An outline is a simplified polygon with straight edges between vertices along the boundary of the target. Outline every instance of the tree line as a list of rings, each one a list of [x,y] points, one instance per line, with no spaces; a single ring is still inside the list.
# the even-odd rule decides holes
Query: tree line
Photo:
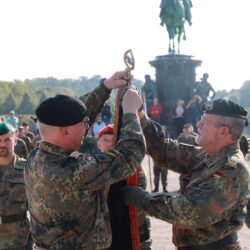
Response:
[[[17,80],[10,82],[0,81],[0,114],[8,114],[10,110],[15,110],[17,114],[34,114],[34,112],[39,103],[40,103],[49,97],[59,94],[63,94],[72,95],[78,97],[90,91],[98,85],[101,78],[101,75],[96,75],[89,78],[83,76],[77,79],[58,79],[53,77],[43,78],[27,79],[23,81]],[[136,85],[140,87],[142,82],[138,80],[135,80]]]
[[[40,103],[49,97],[51,97],[57,94],[66,94],[78,97],[90,91],[98,85],[100,80],[102,77],[99,75],[95,75],[90,78],[82,76],[77,79],[58,79],[53,77],[28,79],[23,81],[17,80],[11,81],[13,82],[0,81],[0,114],[8,114],[10,110],[15,110],[17,114],[34,114],[34,112],[39,103]],[[250,121],[250,80],[246,80],[239,89],[233,89],[229,91],[223,90],[217,91],[215,98],[227,98],[240,104],[247,109],[249,114],[248,117]],[[134,80],[135,85],[140,89],[143,84],[143,82],[139,80]],[[111,104],[114,104],[115,100],[115,93],[113,93],[111,100]],[[250,134],[250,128],[246,130],[247,134]]]

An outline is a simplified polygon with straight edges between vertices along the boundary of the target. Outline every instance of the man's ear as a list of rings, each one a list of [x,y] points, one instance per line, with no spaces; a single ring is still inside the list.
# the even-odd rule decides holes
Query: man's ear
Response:
[[[224,126],[222,128],[221,126],[220,135],[226,136],[230,134],[230,129],[228,127]]]
[[[100,150],[100,141],[97,141],[97,146]]]
[[[17,136],[15,136],[14,140],[14,144],[16,147],[17,141]]]
[[[69,131],[68,127],[60,127],[60,132],[62,136],[66,137],[70,134]]]

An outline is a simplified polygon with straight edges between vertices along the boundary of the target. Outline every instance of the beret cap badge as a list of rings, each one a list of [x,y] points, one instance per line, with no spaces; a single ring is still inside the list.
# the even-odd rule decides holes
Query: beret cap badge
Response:
[[[213,102],[211,101],[207,101],[205,105],[205,110],[212,110],[213,108]]]

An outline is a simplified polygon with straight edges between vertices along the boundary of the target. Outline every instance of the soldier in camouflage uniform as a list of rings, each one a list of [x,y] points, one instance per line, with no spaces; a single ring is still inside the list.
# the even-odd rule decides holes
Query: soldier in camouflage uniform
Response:
[[[29,127],[30,128],[28,123],[26,122],[25,121],[22,125],[24,129],[25,136],[29,137],[31,141],[33,140],[35,136],[33,132],[29,131]]]
[[[31,230],[34,241],[38,249],[56,249],[73,250],[84,249],[91,250],[109,248],[111,241],[111,234],[109,214],[104,192],[106,186],[126,178],[133,174],[139,166],[145,154],[145,146],[140,125],[136,114],[143,101],[135,90],[129,89],[124,96],[122,103],[123,111],[121,135],[116,147],[108,152],[91,155],[80,155],[76,157],[71,156],[72,152],[77,150],[81,144],[84,137],[87,133],[90,125],[94,122],[96,117],[109,97],[112,89],[127,84],[122,78],[125,72],[118,72],[110,78],[102,81],[100,85],[91,92],[79,98],[84,102],[70,96],[60,95],[46,100],[40,104],[36,111],[40,133],[42,140],[37,149],[31,153],[25,171],[25,181],[31,219]]]
[[[140,209],[139,212],[139,226],[140,242],[140,246],[141,250],[150,250],[152,241],[150,238],[150,221],[148,217],[146,216],[144,211]],[[110,124],[106,126],[99,132],[97,145],[101,152],[104,152],[112,149],[113,136],[114,130],[114,124]],[[142,167],[139,169],[141,170],[139,174],[139,186],[146,190],[147,183],[145,173]],[[119,250],[125,249],[123,245],[122,247],[122,242],[119,242]],[[113,233],[112,222],[112,218],[111,220],[112,238],[116,236]],[[113,197],[114,199],[111,199],[110,202],[117,202],[114,200],[117,197]],[[109,249],[116,249],[115,246],[111,245],[113,246]],[[117,218],[115,217],[114,219],[117,225]],[[119,228],[122,225],[119,225],[121,224],[115,226]]]
[[[178,136],[177,141],[180,143],[188,144],[192,145],[196,145],[195,140],[196,136],[192,133],[193,129],[193,125],[191,123],[188,123],[184,124],[183,128],[183,132]]]
[[[12,125],[5,122],[0,123],[0,249],[16,249],[23,250],[28,249],[29,227],[29,222],[26,216],[27,208],[27,200],[25,190],[23,175],[23,171],[25,163],[25,160],[18,157],[14,152],[14,146],[16,142],[16,137],[15,130]]]
[[[23,126],[19,126],[21,127],[18,127],[18,137],[23,140],[26,144],[28,151],[29,154],[31,152],[33,148],[32,149],[31,141],[30,137],[29,137],[25,135],[25,131]]]
[[[198,123],[199,133],[196,140],[197,144],[203,148],[203,152],[194,146],[190,146],[171,140],[164,141],[164,135],[161,130],[161,127],[144,116],[140,113],[142,127],[146,138],[147,149],[150,154],[159,165],[182,174],[188,174],[189,181],[177,197],[171,197],[164,193],[155,195],[148,193],[137,187],[125,187],[125,202],[129,205],[135,205],[143,209],[153,216],[173,224],[173,241],[179,250],[198,250],[213,249],[220,250],[224,249],[237,250],[241,248],[237,239],[237,232],[243,225],[245,218],[244,208],[249,200],[249,187],[250,175],[249,168],[239,148],[239,140],[247,122],[246,118],[247,112],[244,108],[237,104],[228,100],[219,99],[207,103],[205,106],[204,115]]]
[[[177,139],[178,142],[181,143],[193,145],[197,145],[195,141],[195,138],[198,136],[193,134],[193,125],[190,123],[186,123],[183,128],[183,133],[180,134]],[[182,173],[179,177],[180,189],[183,189],[183,186],[185,186],[187,181],[188,182],[189,182],[188,177],[187,175],[183,174]]]
[[[162,169],[164,168],[159,167],[155,161],[153,161],[154,165],[153,164],[154,180],[154,184],[155,188],[154,188],[153,192],[158,192],[159,190],[159,186],[160,178],[161,176],[161,182],[163,190],[163,192],[167,192],[167,182],[168,170],[166,169]]]

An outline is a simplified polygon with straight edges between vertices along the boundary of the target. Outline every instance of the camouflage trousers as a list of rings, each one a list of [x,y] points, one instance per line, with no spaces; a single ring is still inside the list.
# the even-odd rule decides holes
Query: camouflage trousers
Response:
[[[240,247],[240,243],[239,242],[235,242],[235,243],[228,245],[222,248],[212,249],[204,248],[204,250],[244,250]],[[192,247],[177,247],[179,248],[175,248],[175,250],[193,250]],[[202,245],[200,249],[201,250],[202,250]]]
[[[139,226],[140,242],[140,246],[141,250],[151,250],[151,247],[152,241],[150,237],[150,221],[148,217],[144,212],[145,211],[139,210]]]
[[[155,166],[153,167],[154,175],[154,184],[156,189],[160,188],[159,187],[159,183],[160,179],[161,176],[161,181],[163,189],[165,189],[162,191],[166,191],[165,190],[167,186],[167,180],[168,170],[166,169],[161,168],[157,166]]]

